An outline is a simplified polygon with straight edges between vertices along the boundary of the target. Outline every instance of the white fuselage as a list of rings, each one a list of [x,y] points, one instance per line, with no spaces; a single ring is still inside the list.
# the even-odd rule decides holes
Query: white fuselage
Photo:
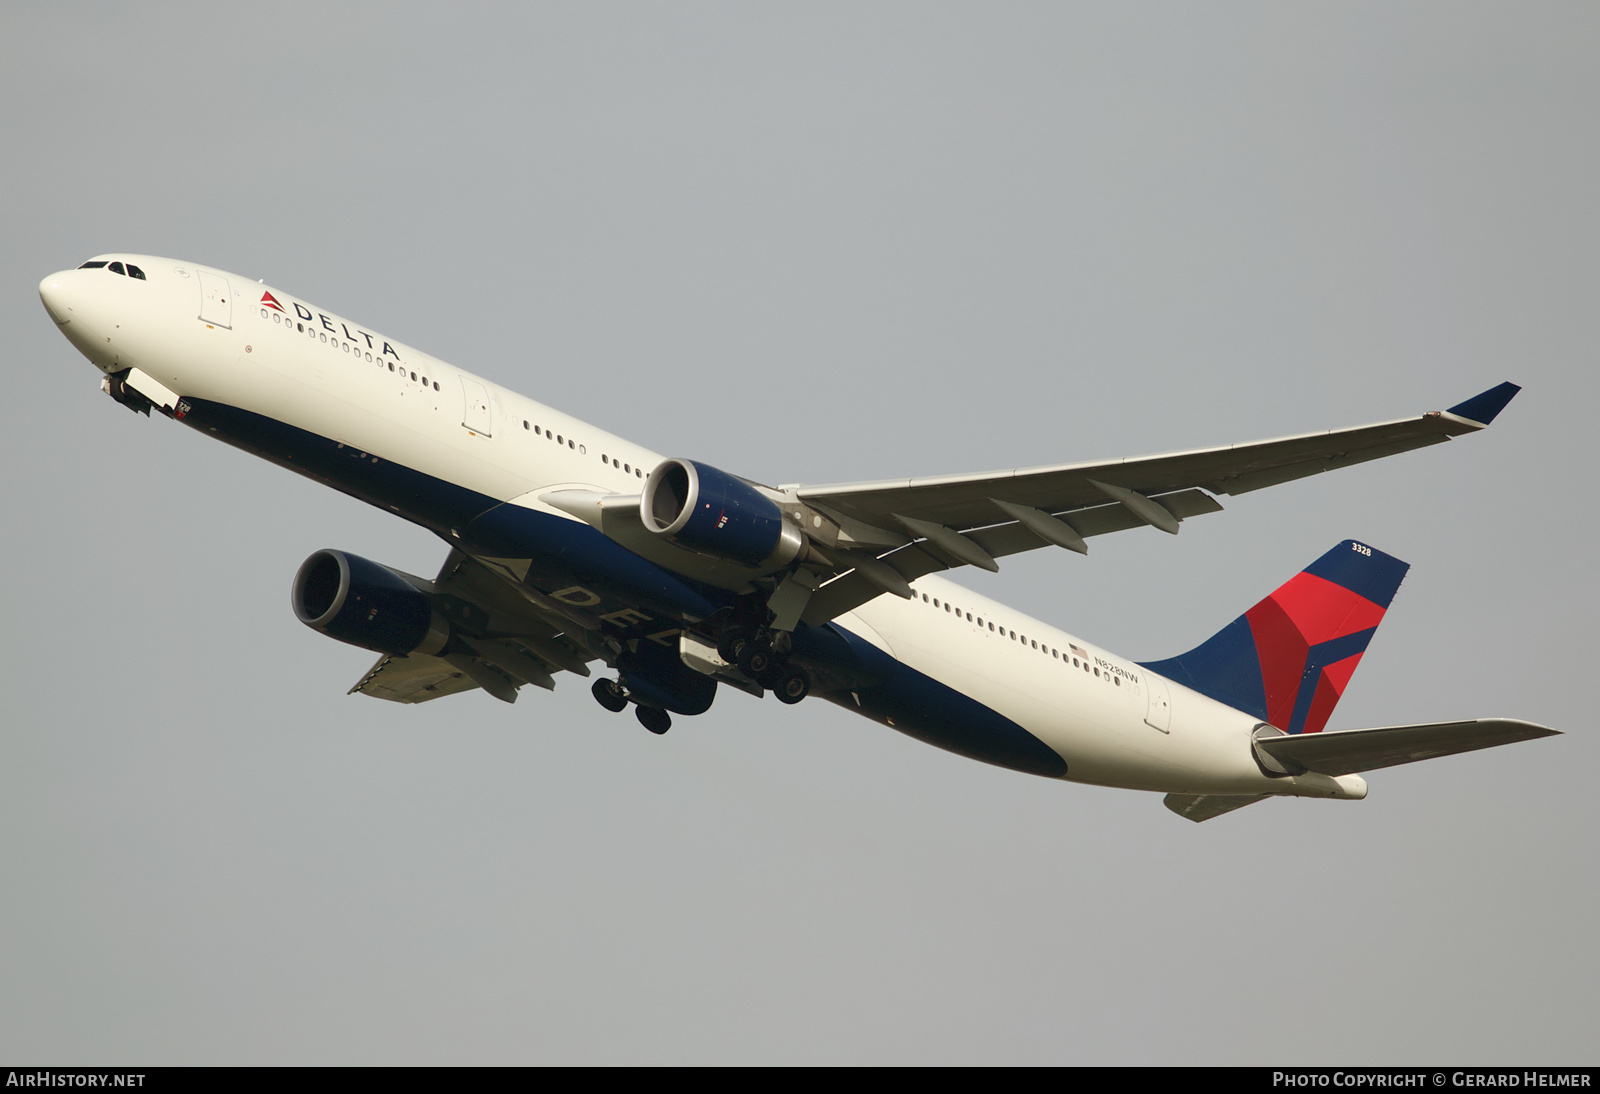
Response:
[[[132,367],[149,378],[156,403],[197,399],[245,410],[346,446],[356,458],[397,463],[441,481],[569,521],[575,518],[538,500],[538,495],[565,488],[635,494],[662,456],[278,290],[223,271],[148,256],[112,255],[104,258],[137,264],[148,275],[142,281],[95,268],[66,271],[46,279],[40,293],[66,337],[108,375]],[[953,689],[1021,726],[1065,760],[1072,781],[1183,794],[1285,794],[1326,797],[1360,797],[1360,780],[1317,775],[1269,778],[1254,759],[1251,742],[1258,720],[951,582],[930,575],[914,581],[911,600],[884,594],[834,622],[908,667]],[[894,714],[876,715],[893,726]]]

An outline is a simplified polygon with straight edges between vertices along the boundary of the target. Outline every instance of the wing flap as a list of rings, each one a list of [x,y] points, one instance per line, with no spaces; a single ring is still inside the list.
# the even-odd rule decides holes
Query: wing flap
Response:
[[[416,654],[382,657],[349,691],[395,702],[415,703],[485,687],[503,701],[512,701],[523,682],[552,691],[555,686],[554,673],[568,671],[585,677],[591,673],[586,663],[596,656],[570,622],[540,610],[481,562],[452,549],[434,582],[413,579],[418,586],[444,599],[445,615],[465,627],[448,658]]]
[[[884,587],[853,570],[821,587],[811,598],[802,617],[809,625],[819,625],[884,593]],[[1105,503],[1101,495],[1101,503],[1088,508],[1051,514],[1086,538],[1143,526],[1147,523],[1119,502]],[[909,582],[927,574],[954,568],[965,563],[940,551],[935,544],[925,541],[897,548],[881,557]],[[1018,521],[964,533],[995,559],[1045,546],[1046,541]],[[1151,498],[1178,519],[1221,511],[1221,504],[1201,490],[1190,489]],[[991,513],[1001,512],[990,503]]]
[[[477,684],[443,659],[424,655],[386,656],[380,659],[356,685],[350,689],[349,695],[359,693],[381,699],[404,703],[418,703],[478,688]]]
[[[1288,766],[1331,776],[1359,773],[1469,751],[1559,734],[1557,730],[1520,720],[1506,719],[1471,720],[1263,738],[1256,741],[1256,746]]]

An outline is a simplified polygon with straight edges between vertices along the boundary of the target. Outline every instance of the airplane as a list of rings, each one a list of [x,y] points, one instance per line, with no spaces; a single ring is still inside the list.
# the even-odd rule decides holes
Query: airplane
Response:
[[[996,572],[1002,557],[1051,546],[1086,555],[1088,538],[1144,526],[1175,534],[1183,521],[1222,510],[1219,499],[1465,436],[1487,427],[1520,389],[1509,381],[1442,411],[1364,426],[1187,452],[983,473],[836,484],[766,486],[687,457],[665,457],[262,282],[187,261],[109,253],[42,279],[40,299],[65,338],[101,371],[101,389],[131,411],[160,414],[427,528],[450,548],[438,575],[428,580],[340,550],[319,550],[302,563],[291,586],[294,612],[309,628],[380,655],[350,692],[411,704],[477,689],[511,703],[524,685],[553,690],[558,674],[607,669],[590,690],[607,711],[633,710],[647,731],[667,733],[673,715],[700,715],[728,688],[792,705],[813,694],[926,743],[980,761],[1052,779],[1159,792],[1170,810],[1196,823],[1274,797],[1361,800],[1367,771],[1557,733],[1524,720],[1489,718],[1322,733],[1409,566],[1354,539],[1341,542],[1191,652],[1137,664],[938,576],[963,565]]]

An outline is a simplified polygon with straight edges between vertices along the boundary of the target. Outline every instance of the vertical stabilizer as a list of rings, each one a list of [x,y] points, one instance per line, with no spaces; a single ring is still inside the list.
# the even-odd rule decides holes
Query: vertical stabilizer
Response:
[[[1409,568],[1408,564],[1351,539],[1339,544],[1200,646],[1175,658],[1147,663],[1144,667],[1292,734],[1320,732],[1326,723]]]

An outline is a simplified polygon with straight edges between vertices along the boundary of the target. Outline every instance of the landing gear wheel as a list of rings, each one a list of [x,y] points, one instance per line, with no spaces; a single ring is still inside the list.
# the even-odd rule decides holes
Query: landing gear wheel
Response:
[[[772,687],[773,692],[781,702],[792,705],[806,698],[809,693],[811,683],[809,675],[804,668],[794,666],[783,670]]]
[[[718,654],[729,664],[737,664],[745,643],[751,638],[751,633],[747,628],[740,626],[731,626],[724,629],[719,637],[717,645]]]
[[[622,687],[618,682],[606,678],[596,679],[591,688],[592,694],[598,703],[607,710],[616,713],[625,709],[627,705],[627,699]]]
[[[758,640],[751,640],[744,643],[738,654],[737,663],[741,672],[754,679],[758,679],[770,669],[773,662],[773,656],[769,645]]]
[[[752,642],[739,651],[739,672],[755,680],[766,675],[766,670],[773,668],[773,654]]]
[[[641,706],[636,706],[636,715],[640,723],[650,732],[658,735],[665,734],[671,727],[671,718],[667,711],[654,707]]]

